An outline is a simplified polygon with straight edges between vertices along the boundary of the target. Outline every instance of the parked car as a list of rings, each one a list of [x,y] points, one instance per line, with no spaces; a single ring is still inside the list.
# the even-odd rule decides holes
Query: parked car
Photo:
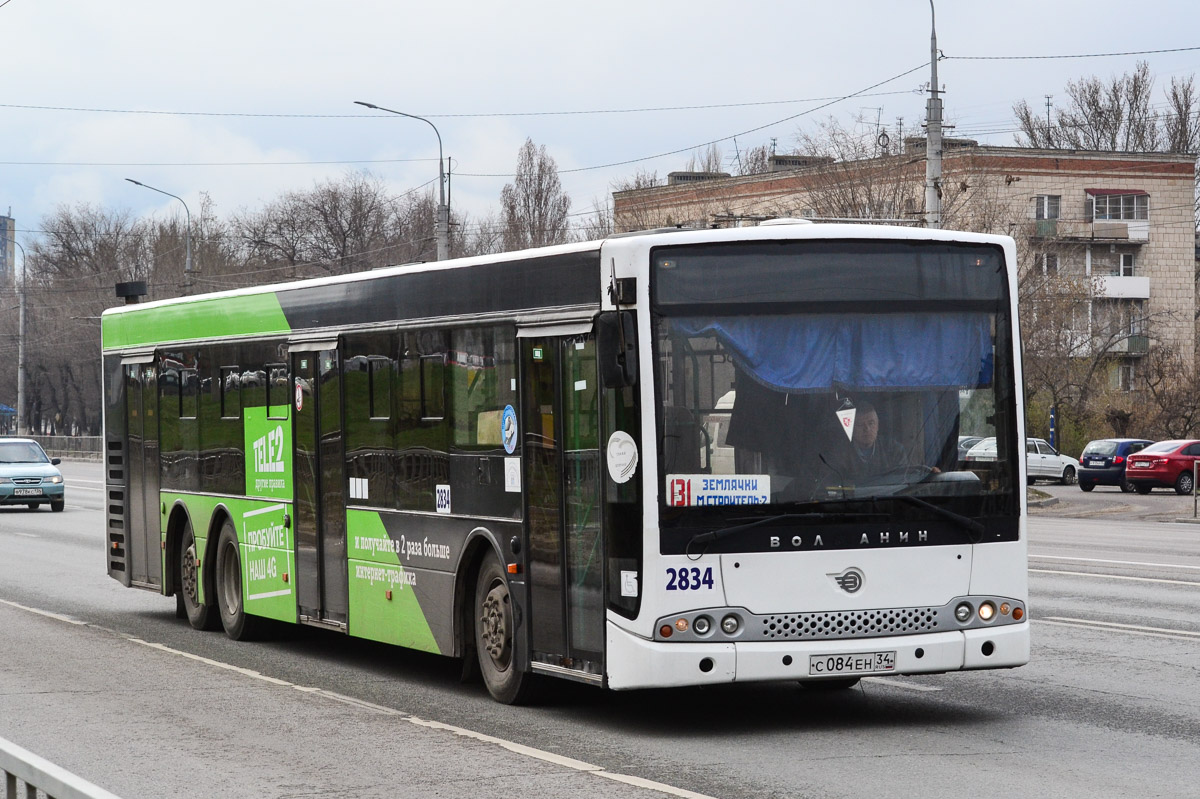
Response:
[[[1075,484],[1077,475],[1077,463],[1075,459],[1061,454],[1041,438],[1026,438],[1027,483],[1032,486],[1038,479],[1054,479],[1065,485]],[[964,459],[968,469],[975,462],[984,462],[995,461],[997,456],[996,437],[989,437],[982,440],[968,451]]]
[[[1129,456],[1142,450],[1155,442],[1149,440],[1125,438],[1096,439],[1087,444],[1079,459],[1078,481],[1080,489],[1089,493],[1097,485],[1119,486],[1123,492],[1133,492],[1136,488],[1125,479],[1126,463]]]
[[[968,435],[960,435],[958,438],[958,460],[960,463],[965,461],[966,453],[974,446],[982,441],[984,437]]]
[[[25,504],[32,510],[42,504],[49,504],[52,511],[61,512],[65,505],[65,494],[62,473],[56,468],[61,460],[57,458],[49,458],[39,444],[32,439],[18,438],[0,438],[0,505]]]
[[[1200,440],[1169,440],[1152,444],[1126,460],[1125,478],[1139,494],[1147,494],[1155,487],[1171,487],[1180,495],[1191,494],[1194,489],[1193,463],[1200,459]]]

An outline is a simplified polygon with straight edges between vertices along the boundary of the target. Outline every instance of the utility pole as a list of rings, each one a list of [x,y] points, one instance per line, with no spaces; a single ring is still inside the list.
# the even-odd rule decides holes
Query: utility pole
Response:
[[[1046,135],[1046,140],[1045,144],[1047,148],[1052,147],[1051,138],[1051,100],[1054,95],[1044,95],[1046,102],[1046,118],[1047,122]]]
[[[28,436],[26,409],[27,400],[26,394],[26,279],[27,257],[22,245],[13,238],[13,242],[22,252],[22,267],[19,294],[18,366],[16,424],[16,431],[18,436]]]
[[[942,223],[941,183],[943,146],[942,137],[942,103],[939,93],[937,71],[938,52],[936,42],[935,9],[931,0],[931,71],[930,98],[927,103],[926,180],[925,190],[926,228],[940,228]]]

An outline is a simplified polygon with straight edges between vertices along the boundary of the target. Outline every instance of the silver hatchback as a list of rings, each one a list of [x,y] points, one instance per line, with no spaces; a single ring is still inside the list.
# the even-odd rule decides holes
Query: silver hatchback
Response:
[[[50,458],[35,440],[23,438],[0,438],[0,505],[27,505],[31,510],[43,504],[49,504],[52,511],[61,512],[65,506],[65,492],[63,478],[57,466],[61,460],[57,458]]]

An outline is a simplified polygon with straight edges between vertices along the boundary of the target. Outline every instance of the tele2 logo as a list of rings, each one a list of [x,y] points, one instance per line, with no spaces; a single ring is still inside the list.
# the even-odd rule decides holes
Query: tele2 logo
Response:
[[[256,472],[284,472],[284,432],[282,426],[277,426],[266,435],[253,442],[254,462],[254,468]]]

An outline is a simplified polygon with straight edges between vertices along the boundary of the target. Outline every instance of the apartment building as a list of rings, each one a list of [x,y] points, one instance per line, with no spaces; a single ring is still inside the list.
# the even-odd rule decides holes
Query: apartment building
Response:
[[[1114,388],[1132,388],[1151,345],[1171,348],[1189,368],[1195,363],[1197,335],[1195,156],[1186,154],[1093,152],[982,146],[969,139],[946,139],[943,160],[942,195],[945,227],[1013,235],[1026,279],[1065,278],[1087,294],[1075,324],[1081,334],[1110,355]],[[770,173],[728,177],[711,173],[686,181],[674,172],[669,185],[614,193],[614,215],[618,231],[675,225],[712,226],[752,224],[767,218],[793,216],[821,220],[862,219],[914,225],[924,224],[924,139],[908,139],[903,152],[850,162],[790,157],[775,158]],[[1083,345],[1080,356],[1091,354]]]

